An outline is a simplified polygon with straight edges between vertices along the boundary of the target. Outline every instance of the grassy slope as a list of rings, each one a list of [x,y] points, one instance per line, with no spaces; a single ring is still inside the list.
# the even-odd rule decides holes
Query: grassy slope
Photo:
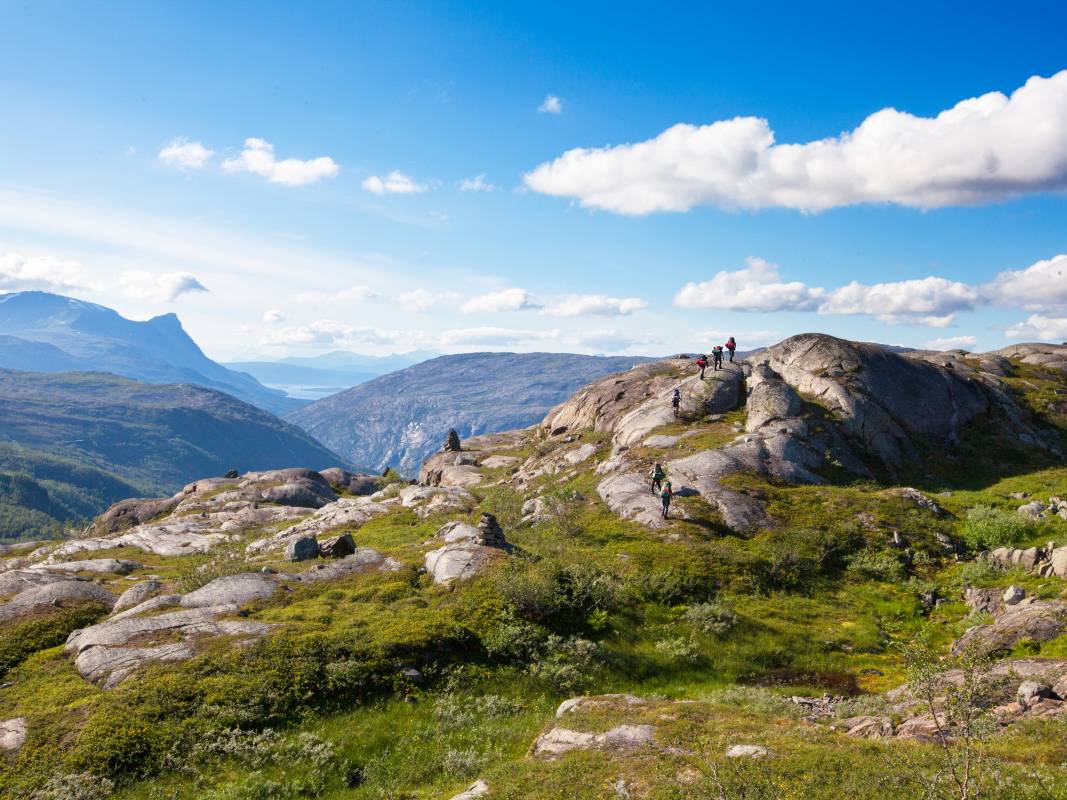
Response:
[[[898,647],[926,629],[941,648],[974,622],[957,598],[962,581],[999,586],[1014,581],[1043,596],[1061,596],[1065,582],[1017,574],[994,574],[944,557],[935,533],[959,533],[966,509],[979,504],[1011,509],[1008,492],[1027,491],[1039,497],[1067,491],[1067,468],[1001,440],[995,424],[973,430],[960,455],[931,454],[900,481],[933,493],[950,514],[939,518],[871,483],[834,482],[822,487],[788,487],[742,475],[738,486],[764,495],[782,528],[745,537],[727,534],[710,514],[674,525],[668,537],[614,518],[597,499],[591,467],[561,488],[587,498],[546,525],[516,528],[520,498],[504,487],[482,491],[482,507],[498,514],[523,556],[453,590],[431,585],[415,571],[439,520],[420,520],[408,510],[374,520],[357,533],[357,540],[401,559],[406,570],[299,589],[279,600],[247,611],[252,617],[286,625],[285,632],[243,653],[216,646],[192,663],[150,671],[144,678],[104,693],[82,682],[57,648],[38,652],[7,675],[13,685],[0,695],[0,719],[24,713],[31,719],[31,740],[0,776],[0,788],[15,794],[50,770],[94,772],[116,778],[123,798],[447,798],[481,775],[494,787],[494,798],[610,798],[620,777],[639,795],[659,798],[898,797],[918,794],[909,777],[933,766],[934,749],[921,744],[858,741],[800,721],[783,694],[855,694],[858,714],[870,694],[901,684],[906,672]],[[656,705],[620,716],[591,714],[568,719],[567,727],[600,731],[620,721],[655,723],[660,740],[684,750],[672,756],[576,754],[548,763],[525,758],[531,740],[549,724],[559,699],[578,693],[622,692],[698,701],[688,706]],[[1067,797],[1067,739],[1063,722],[1031,723],[988,744],[1000,783],[988,797]],[[704,633],[688,621],[687,608],[710,599],[734,609],[739,622],[722,635]],[[1013,383],[1050,424],[1063,425],[1042,395],[1063,384],[1026,368]],[[137,554],[148,572],[185,580],[217,556],[163,560]],[[532,647],[550,633],[596,640],[602,649],[592,661],[562,658],[567,639]],[[276,742],[204,747],[237,727],[283,731]],[[779,756],[761,762],[724,762],[724,747],[738,742],[766,744]],[[1067,539],[1067,522],[1048,519],[1024,534],[1032,543]],[[898,529],[918,554],[908,569],[884,542]],[[925,617],[916,595],[931,586],[950,600]],[[1035,648],[1040,655],[1067,656],[1067,636]],[[425,685],[396,676],[402,665],[417,665],[427,678]],[[1042,772],[1046,793],[1031,776]]]

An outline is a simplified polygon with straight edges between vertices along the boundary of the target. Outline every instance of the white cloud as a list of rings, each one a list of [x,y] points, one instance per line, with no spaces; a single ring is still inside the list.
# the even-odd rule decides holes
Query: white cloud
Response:
[[[65,260],[49,256],[33,256],[27,257],[17,253],[8,253],[0,256],[0,290],[9,291],[35,290],[48,291],[61,291],[82,288],[83,268],[79,262],[72,260]]]
[[[1001,272],[985,289],[989,301],[997,304],[1018,307],[1033,312],[1067,310],[1067,255],[1061,254],[1047,260],[1039,261],[1022,270],[1009,270]]]
[[[660,211],[684,211],[701,204],[730,208],[781,207],[812,211],[863,203],[892,203],[922,208],[983,203],[1028,193],[1067,188],[1067,69],[1049,78],[1033,77],[1009,97],[997,91],[964,101],[930,119],[887,108],[872,114],[855,129],[830,138],[799,144],[777,144],[767,120],[742,116],[705,125],[677,124],[651,140],[612,147],[570,150],[553,161],[544,163],[525,176],[526,185],[540,193],[575,198],[584,206],[635,216]]]
[[[338,303],[358,303],[378,296],[376,292],[367,285],[356,285],[351,287],[332,292],[316,291],[301,292],[294,296],[294,300],[299,303],[306,304]]]
[[[395,170],[383,178],[376,176],[370,176],[361,183],[362,188],[367,191],[378,195],[393,194],[412,194],[426,192],[428,185],[416,183],[411,177],[397,170]]]
[[[163,164],[183,170],[200,169],[206,165],[215,152],[205,147],[200,141],[190,141],[181,136],[172,140],[159,151],[158,158]]]
[[[852,315],[857,314],[869,315],[889,324],[915,323],[936,327],[945,327],[952,322],[956,313],[973,309],[982,302],[981,294],[976,287],[938,277],[929,277],[922,279],[866,285],[854,281],[829,293],[818,309],[820,314]]]
[[[260,340],[260,344],[268,346],[291,347],[295,346],[316,348],[326,347],[356,349],[366,346],[385,346],[404,351],[431,344],[430,338],[424,333],[416,331],[389,330],[365,326],[355,326],[329,319],[320,319],[304,325],[284,327],[265,334]]]
[[[674,305],[685,308],[706,308],[723,310],[771,312],[784,310],[805,311],[815,310],[825,293],[823,289],[811,288],[800,282],[782,282],[778,266],[756,257],[750,257],[746,259],[747,267],[736,271],[720,271],[710,280],[698,283],[690,282],[683,287],[674,298]]]
[[[1024,322],[1018,323],[1006,329],[1005,334],[1008,338],[1055,342],[1067,342],[1067,317],[1052,317],[1036,314],[1031,316]]]
[[[267,324],[276,324],[284,321],[285,317],[283,313],[276,309],[272,309],[265,312],[262,317],[262,321]]]
[[[498,327],[484,326],[475,328],[447,330],[441,334],[440,341],[443,346],[489,346],[493,347],[514,346],[527,342],[535,342],[559,339],[559,330],[524,330]]]
[[[469,192],[490,192],[495,190],[499,187],[485,181],[485,174],[479,174],[471,178],[466,178],[459,182],[458,187],[460,191]]]
[[[459,303],[463,297],[458,293],[450,291],[440,292],[431,292],[425,289],[420,288],[398,295],[395,300],[402,310],[409,313],[419,313],[424,312],[437,305]]]
[[[476,296],[471,298],[460,309],[465,313],[471,314],[476,313],[488,314],[518,311],[522,310],[535,309],[540,307],[525,290],[517,288],[507,289]]]
[[[549,94],[545,98],[541,105],[536,110],[541,113],[548,113],[557,115],[562,113],[562,102],[560,98],[553,94]]]
[[[935,338],[926,342],[927,347],[936,350],[946,350],[961,349],[968,350],[977,343],[977,337],[969,335],[959,335],[959,336]]]
[[[126,271],[119,277],[119,285],[126,297],[131,299],[161,303],[172,302],[183,294],[208,291],[195,276],[187,272],[178,272],[155,274],[139,271]]]
[[[249,172],[265,177],[271,182],[278,183],[289,186],[299,186],[314,183],[326,178],[332,178],[339,173],[340,167],[331,157],[322,157],[306,160],[291,158],[276,161],[273,145],[263,139],[255,138],[247,138],[244,149],[238,157],[223,162],[222,169],[227,173]]]
[[[552,316],[566,317],[581,316],[624,316],[648,306],[647,302],[639,298],[617,298],[604,295],[588,294],[590,295],[569,295],[543,309],[541,313]]]

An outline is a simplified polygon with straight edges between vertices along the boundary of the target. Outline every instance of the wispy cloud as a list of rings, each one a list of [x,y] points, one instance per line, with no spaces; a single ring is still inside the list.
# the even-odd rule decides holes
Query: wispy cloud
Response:
[[[136,271],[129,271],[122,274],[119,280],[120,287],[124,295],[131,299],[161,303],[174,301],[184,294],[209,291],[193,274],[186,272],[179,272],[158,274]]]
[[[425,184],[418,183],[408,176],[398,170],[394,170],[383,178],[373,175],[365,179],[361,184],[364,190],[380,196],[387,194],[414,194],[426,192],[429,187]]]
[[[517,288],[510,288],[472,297],[464,303],[461,309],[464,313],[471,314],[479,313],[488,314],[535,309],[540,307],[525,290]]]
[[[159,161],[168,166],[183,170],[194,170],[203,168],[207,165],[214,153],[199,141],[193,141],[180,137],[172,140],[158,152]]]
[[[471,178],[464,179],[458,183],[458,190],[465,192],[490,192],[496,190],[498,187],[486,181],[484,174],[479,174]]]
[[[563,107],[561,99],[557,96],[553,94],[548,94],[536,111],[540,113],[546,113],[558,115],[562,113]]]

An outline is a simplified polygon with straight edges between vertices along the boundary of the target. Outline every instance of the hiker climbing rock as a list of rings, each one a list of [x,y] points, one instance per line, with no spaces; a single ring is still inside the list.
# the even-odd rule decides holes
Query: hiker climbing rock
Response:
[[[673,393],[671,402],[673,410],[673,413],[676,418],[679,416],[679,412],[681,399],[680,390],[676,388]]]
[[[729,359],[730,363],[734,363],[734,358],[736,347],[736,343],[734,337],[730,336],[725,345],[729,353]]]
[[[658,461],[650,470],[649,475],[651,482],[651,491],[654,493],[658,492],[662,486],[662,482],[666,475],[661,464]]]
[[[713,367],[716,371],[722,368],[723,362],[723,347],[720,345],[716,345],[713,349],[712,353],[713,357]]]
[[[705,371],[708,365],[707,355],[703,354],[700,354],[696,361],[696,365],[700,368],[700,380],[704,380]]]
[[[662,518],[665,519],[668,517],[669,509],[673,496],[672,484],[670,480],[667,480],[663,485],[660,495],[662,504]]]

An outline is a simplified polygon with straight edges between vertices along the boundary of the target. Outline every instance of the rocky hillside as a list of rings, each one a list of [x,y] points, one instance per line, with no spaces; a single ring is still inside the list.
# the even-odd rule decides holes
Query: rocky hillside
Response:
[[[299,409],[285,417],[354,464],[379,472],[389,466],[411,475],[437,447],[451,427],[464,436],[523,427],[536,423],[549,408],[567,398],[579,387],[599,377],[627,369],[648,359],[629,357],[604,357],[542,353],[480,353],[439,357],[381,377]]]
[[[138,494],[172,491],[199,475],[294,464],[322,467],[337,463],[340,459],[297,428],[221,392],[188,385],[151,385],[101,373],[41,373],[0,370],[0,538],[38,538],[67,523],[84,522],[118,499]]]
[[[250,375],[228,369],[208,358],[188,335],[175,314],[165,314],[142,322],[126,319],[113,310],[96,304],[45,292],[29,291],[0,294],[0,368],[41,372],[104,371],[149,383],[189,383],[225,392],[263,409],[280,414],[298,407],[301,403],[286,397],[284,392],[265,387]]]
[[[529,428],[466,438],[424,462],[417,483],[328,470],[286,469],[194,481],[169,498],[119,502],[81,537],[9,551],[0,563],[0,793],[11,797],[148,798],[528,798],[532,800],[906,797],[1064,798],[1067,791],[1067,412],[1067,347],[1028,345],[995,354],[900,352],[816,335],[794,337],[702,381],[684,358],[650,363],[590,383]],[[665,468],[675,494],[666,518],[645,477],[657,461]]]

